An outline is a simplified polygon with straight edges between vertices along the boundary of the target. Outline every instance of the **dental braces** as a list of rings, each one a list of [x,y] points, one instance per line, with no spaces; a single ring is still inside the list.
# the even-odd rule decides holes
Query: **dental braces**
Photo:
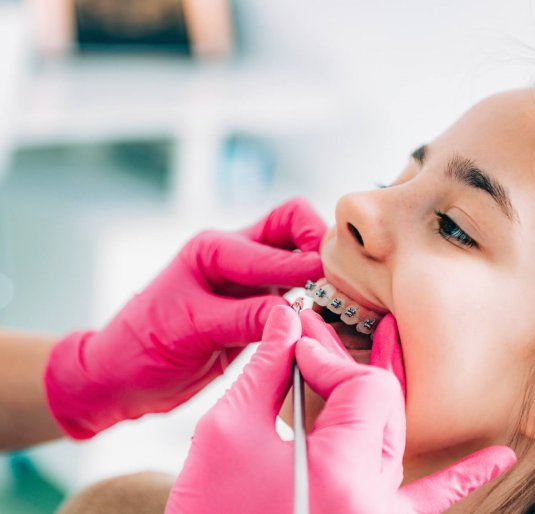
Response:
[[[342,312],[336,312],[336,314],[340,314],[341,317],[341,321],[349,325],[355,324],[356,331],[365,335],[369,335],[373,338],[373,332],[375,331],[377,320],[376,318],[371,318],[359,319],[359,307],[348,307]],[[330,296],[328,290],[314,282],[308,279],[305,286],[305,294],[313,299],[314,302],[321,306],[326,307],[328,304],[335,309],[340,310],[343,306],[343,301],[335,296]],[[341,316],[344,316],[352,321],[351,324]],[[321,303],[316,300],[318,299],[324,299]],[[357,320],[353,323],[353,319]]]

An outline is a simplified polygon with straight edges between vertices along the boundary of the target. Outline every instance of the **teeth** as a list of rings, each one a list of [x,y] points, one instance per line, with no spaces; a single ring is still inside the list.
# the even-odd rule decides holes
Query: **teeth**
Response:
[[[332,312],[340,315],[340,319],[348,325],[355,326],[356,331],[360,333],[369,335],[373,340],[373,335],[375,331],[380,315],[363,307],[351,302],[349,298],[337,291],[335,287],[328,283],[326,279],[322,278],[316,282],[308,281],[305,286],[305,294],[313,299],[314,302],[321,306],[326,307]]]
[[[371,334],[375,327],[376,321],[376,319],[368,318],[363,321],[361,321],[357,324],[356,328],[357,332],[359,332],[365,334]]]
[[[307,282],[305,286],[305,294],[310,297],[312,298],[314,297],[314,293],[317,287],[317,283],[314,282],[310,280],[307,280]]]
[[[348,303],[348,299],[339,294],[334,294],[331,301],[327,304],[327,308],[333,313],[341,315],[345,311],[345,307]]]
[[[326,284],[321,286],[318,286],[315,292],[314,300],[317,304],[322,306],[326,306],[331,303],[333,296],[336,291],[334,287],[330,284]]]
[[[341,315],[341,320],[345,323],[349,325],[356,325],[359,321],[359,306],[355,305],[348,305]]]

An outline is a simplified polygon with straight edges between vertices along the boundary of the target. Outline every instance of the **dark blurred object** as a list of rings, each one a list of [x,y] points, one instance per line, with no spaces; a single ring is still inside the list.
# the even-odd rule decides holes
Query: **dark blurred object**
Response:
[[[190,54],[190,44],[181,0],[119,0],[115,1],[103,0],[75,0],[75,29],[77,46],[82,50],[108,50],[113,47],[129,50],[157,50],[161,49],[181,52],[186,54]]]
[[[62,55],[70,50],[113,51],[170,51],[194,56],[216,58],[226,57],[232,53],[234,34],[230,0],[26,0],[33,23],[33,33],[38,53],[45,55]]]

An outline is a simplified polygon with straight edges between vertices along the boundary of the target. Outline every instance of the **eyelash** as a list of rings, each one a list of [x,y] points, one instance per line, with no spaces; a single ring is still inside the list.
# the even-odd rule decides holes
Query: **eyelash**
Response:
[[[438,219],[438,227],[436,231],[438,233],[446,240],[453,238],[461,244],[468,247],[478,247],[478,243],[474,240],[459,227],[452,219],[442,212],[435,210],[435,213]],[[451,230],[447,232],[445,227]]]
[[[478,247],[477,242],[473,239],[456,224],[451,218],[441,211],[435,210],[435,215],[437,216],[438,224],[436,231],[442,237],[446,240],[454,239],[462,245],[470,248],[473,247]],[[377,188],[382,189],[390,187],[388,185],[376,183]]]

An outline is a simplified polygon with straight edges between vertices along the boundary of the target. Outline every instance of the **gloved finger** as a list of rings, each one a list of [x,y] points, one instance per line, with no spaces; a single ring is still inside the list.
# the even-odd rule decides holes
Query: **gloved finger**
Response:
[[[271,310],[262,335],[262,341],[249,363],[245,367],[243,373],[225,396],[226,401],[238,406],[246,415],[263,416],[271,422],[274,430],[275,418],[280,409],[284,398],[290,386],[291,373],[295,343],[301,335],[301,326],[298,314],[290,306],[276,306]]]
[[[260,341],[268,318],[273,308],[277,306],[288,306],[288,302],[284,298],[272,295],[264,295],[244,299],[218,298],[210,303],[210,307],[195,314],[196,325],[209,328],[205,333],[211,341],[224,347],[244,346],[249,343]]]
[[[257,242],[278,248],[291,249],[299,249],[303,251],[318,251],[327,227],[325,223],[314,210],[308,201],[302,197],[296,197],[270,212],[269,214],[253,226],[243,230],[242,234]]]
[[[475,490],[489,482],[512,467],[516,462],[516,454],[511,448],[504,446],[493,446],[474,453],[446,468],[414,482],[401,488],[399,493],[403,502],[412,506],[416,512],[430,514],[443,512]]]
[[[244,348],[243,346],[230,347],[224,350],[220,358],[222,370],[224,371],[239,355],[243,352]]]
[[[390,312],[380,322],[375,332],[369,364],[383,369],[394,375],[398,381],[404,398],[406,397],[406,382],[401,348],[396,320]],[[393,403],[393,409],[384,429],[383,461],[382,476],[385,481],[389,481],[393,490],[397,489],[403,480],[402,464],[405,446],[406,425],[405,414],[405,405],[403,400]]]
[[[308,279],[315,280],[324,275],[320,255],[316,252],[293,252],[271,247],[242,237],[238,234],[233,234],[217,232],[206,232],[198,236],[193,254],[194,262],[211,284],[218,284],[225,281],[253,287],[260,287],[269,285],[293,287],[304,285]]]
[[[318,341],[324,346],[340,357],[351,362],[355,361],[346,350],[343,344],[339,338],[333,327],[326,323],[324,321],[320,315],[311,309],[306,309],[300,312],[301,323],[303,328],[303,335],[314,339]]]
[[[327,404],[318,418],[317,423],[323,414],[329,411],[329,406],[333,407],[333,413],[342,416],[346,413],[349,417],[344,421],[348,421],[355,416],[369,424],[380,425],[384,427],[392,409],[392,401],[400,402],[400,389],[396,379],[391,374],[379,369],[341,358],[321,345],[318,341],[303,336],[296,344],[296,360],[305,380],[311,388],[326,400]],[[348,408],[347,412],[338,411],[337,402]]]
[[[406,427],[405,404],[401,390],[398,390],[399,397],[398,401],[393,401],[391,405],[391,410],[388,417],[383,433],[382,463],[381,476],[384,483],[390,484],[389,490],[395,491],[399,488],[403,480],[403,459],[405,451],[406,437]]]
[[[406,396],[406,380],[404,368],[402,352],[396,320],[392,314],[388,313],[379,323],[374,334],[372,349],[369,364],[386,370],[392,373],[398,380],[405,398]]]
[[[384,440],[384,429],[391,417],[396,402],[404,405],[400,389],[395,377],[383,370],[343,359],[328,350],[312,339],[303,336],[296,345],[296,360],[305,380],[312,388],[326,400],[326,404],[314,424],[313,430],[309,435],[310,443],[321,447],[343,461],[352,460],[356,477],[361,473],[373,472],[378,475],[382,468]]]

